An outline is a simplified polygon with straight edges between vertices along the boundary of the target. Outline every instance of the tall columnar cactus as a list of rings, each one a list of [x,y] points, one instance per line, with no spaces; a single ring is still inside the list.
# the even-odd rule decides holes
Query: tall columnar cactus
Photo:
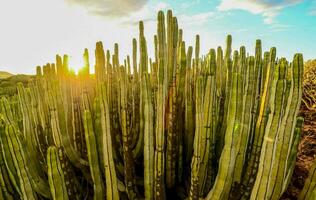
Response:
[[[4,153],[1,147],[0,150],[0,185],[1,187],[0,196],[2,199],[9,200],[13,199],[14,197],[17,198],[18,196],[19,195],[14,193],[20,193],[20,190],[19,192],[15,192],[15,188],[12,184],[10,180],[10,177],[6,168],[6,161],[4,157]],[[5,129],[3,122],[0,122],[0,129],[2,133],[3,131],[4,133]],[[0,140],[0,144],[3,142],[1,138]],[[18,188],[17,186],[16,188]]]
[[[85,135],[88,152],[88,156],[90,168],[90,170],[93,182],[94,192],[94,198],[95,200],[99,199],[103,199],[105,197],[104,193],[102,176],[100,164],[99,165],[98,151],[96,139],[95,134],[93,128],[92,118],[91,114],[89,110],[85,110],[84,113],[84,123]]]
[[[5,127],[3,124],[1,127],[1,138],[0,143],[1,141],[2,157],[4,166],[6,169],[6,174],[7,174],[9,178],[11,183],[14,190],[18,195],[22,195],[19,184],[19,178],[17,174],[17,172],[15,168],[13,158],[10,154],[10,150],[9,143],[5,134]],[[5,121],[4,125],[6,123]],[[4,120],[6,119],[1,119]]]
[[[240,127],[240,125],[237,118],[236,120],[237,112],[237,104],[239,96],[238,95],[238,91],[239,77],[240,75],[235,68],[232,75],[231,86],[228,91],[232,91],[230,95],[228,95],[229,99],[228,109],[227,116],[227,126],[225,134],[225,144],[223,148],[219,162],[219,168],[217,176],[215,180],[214,185],[210,192],[207,195],[206,199],[228,199],[229,190],[230,190],[232,182],[233,167],[236,160],[235,150],[236,146],[236,136],[238,136],[237,132]]]
[[[193,88],[193,83],[194,81],[192,77],[193,73],[193,70],[191,66],[191,62],[193,49],[192,47],[189,47],[187,54],[187,62],[185,81],[184,102],[185,106],[184,121],[185,126],[184,129],[184,146],[185,164],[189,164],[190,163],[193,151],[193,146],[194,134],[195,126],[194,128],[195,122],[194,117],[195,117],[194,113],[194,109]],[[186,169],[188,167],[185,167],[185,171]]]
[[[48,173],[48,179],[52,196],[53,200],[69,200],[68,195],[66,187],[66,184],[64,176],[58,154],[58,150],[56,147],[52,146],[48,148],[47,153]]]
[[[124,167],[125,183],[126,188],[129,199],[136,199],[138,195],[138,191],[136,186],[135,183],[135,172],[134,161],[132,151],[132,146],[131,125],[132,121],[131,120],[131,116],[132,116],[128,109],[128,97],[129,91],[126,89],[128,88],[127,77],[126,71],[122,67],[121,70],[121,74],[120,87],[121,88],[120,95],[120,109],[121,107],[120,114],[120,122],[122,130],[123,150]]]
[[[272,84],[272,90],[270,98],[270,104],[271,112],[268,118],[266,131],[261,152],[260,161],[257,177],[252,192],[251,198],[266,199],[279,199],[284,191],[283,184],[283,178],[288,174],[287,167],[286,158],[290,156],[289,147],[296,136],[294,135],[295,131],[296,115],[298,111],[300,104],[302,78],[302,68],[303,64],[302,55],[296,54],[293,60],[292,69],[288,67],[284,60],[281,60],[274,72],[274,80]],[[292,77],[291,84],[286,84],[285,77],[288,70],[292,70]],[[286,86],[290,86],[290,90],[286,90]],[[273,88],[276,87],[275,94],[273,94]],[[265,166],[272,166],[270,167],[263,167]],[[276,76],[278,76],[278,82]],[[290,94],[286,94],[287,91]]]
[[[216,145],[216,155],[219,160],[224,143],[226,127],[227,127],[226,123],[227,119],[228,104],[230,99],[229,98],[231,83],[232,78],[231,75],[232,75],[231,68],[231,52],[232,39],[231,35],[228,35],[226,39],[226,48],[224,57],[223,61],[221,49],[218,49],[217,61],[220,65],[221,69],[222,70],[218,72],[221,73],[222,80],[221,89],[221,95],[219,101],[219,114],[218,119],[219,117],[218,133]]]
[[[153,105],[151,95],[151,87],[148,75],[144,74],[144,80],[142,83],[142,93],[144,101],[144,116],[146,120],[145,119],[144,130],[144,183],[145,195],[145,199],[153,199],[154,195],[154,141],[154,121]]]
[[[90,68],[89,57],[89,53],[87,47],[84,51],[83,58],[84,63],[82,68],[79,72],[79,75],[86,79],[87,78],[89,78]]]
[[[295,131],[297,122],[298,119],[296,117],[300,108],[302,92],[302,78],[303,71],[302,69],[304,64],[303,59],[301,54],[296,54],[293,60],[292,67],[287,66],[286,72],[287,85],[286,83],[287,89],[285,93],[285,97],[287,101],[285,106],[283,108],[284,116],[282,120],[281,129],[276,141],[277,145],[275,150],[275,154],[273,162],[273,166],[271,174],[272,179],[270,179],[270,186],[268,189],[268,198],[279,199],[285,190],[288,183],[285,178],[291,173],[291,169],[288,168],[290,158],[293,154],[292,150],[298,148],[291,146],[298,142],[294,141],[298,138],[297,134],[300,134]],[[287,61],[284,58],[279,65],[287,65]],[[292,73],[292,77],[288,75]]]
[[[141,83],[143,79],[143,78],[148,72],[148,63],[147,46],[146,39],[144,33],[144,25],[142,21],[140,21],[139,26],[139,32],[140,30],[139,38],[139,53],[140,57],[139,66],[139,71],[134,83],[135,83],[135,90],[134,103],[135,109],[138,108],[139,110],[139,116],[137,115],[135,120],[139,120],[139,127],[137,126],[134,133],[138,131],[137,135],[138,137],[133,151],[134,157],[139,157],[142,153],[143,148],[142,148],[144,141],[144,125],[146,118],[145,120],[144,111],[144,101],[142,93],[142,92],[143,91],[138,89],[141,88]],[[138,99],[139,97],[139,104],[135,103]]]
[[[96,59],[95,68],[95,72],[96,80],[100,81],[101,83],[104,79],[105,67],[105,56],[102,42],[97,42],[95,52],[95,61]]]
[[[3,119],[6,123],[5,130],[3,128],[1,135],[1,145],[4,153],[3,156],[6,163],[6,167],[9,173],[11,181],[13,184],[17,192],[21,191],[21,195],[31,195],[30,189],[26,189],[23,194],[23,189],[20,188],[23,187],[21,181],[22,179],[28,181],[28,178],[30,179],[31,186],[36,192],[45,197],[49,197],[50,196],[47,182],[43,179],[43,172],[39,162],[37,162],[39,158],[35,158],[36,154],[34,150],[32,150],[32,146],[29,145],[18,128],[18,123],[13,117],[11,108],[8,102],[4,98],[2,101],[2,105],[5,110],[4,114]],[[25,162],[28,160],[34,163],[32,167],[27,166]],[[29,177],[21,177],[25,172]],[[28,187],[27,184],[26,182],[26,187]],[[18,151],[18,153],[14,152]]]
[[[174,187],[176,180],[176,167],[178,150],[177,145],[177,141],[178,129],[177,125],[179,121],[177,115],[177,90],[178,85],[176,81],[176,75],[177,67],[176,69],[177,51],[177,42],[178,28],[177,21],[173,18],[171,10],[167,14],[167,58],[166,62],[167,70],[167,78],[166,76],[168,87],[168,98],[166,116],[167,141],[166,146],[166,183],[168,188]]]
[[[81,170],[85,170],[88,165],[87,161],[80,157],[79,153],[75,150],[72,143],[71,143],[69,126],[67,126],[70,122],[67,123],[67,114],[69,113],[65,113],[65,103],[63,102],[68,101],[64,98],[63,98],[62,94],[57,84],[57,88],[58,89],[49,91],[49,105],[51,112],[51,124],[54,141],[55,145],[59,147],[63,146],[68,157],[71,162],[77,167],[83,169]]]
[[[103,141],[103,150],[104,166],[104,170],[106,181],[106,196],[109,200],[110,199],[118,200],[119,198],[117,181],[116,170],[114,164],[112,148],[112,142],[110,119],[107,96],[108,94],[104,85],[100,85],[99,88],[100,105],[101,109],[101,120],[103,136],[102,135]]]
[[[236,160],[234,172],[233,183],[240,184],[242,179],[243,167],[244,162],[245,163],[246,159],[247,145],[250,139],[250,133],[251,115],[253,102],[254,82],[254,65],[251,63],[246,64],[245,51],[245,47],[241,47],[240,51],[239,64],[239,72],[240,76],[238,88],[239,94],[237,94],[241,97],[238,101],[238,108],[240,109],[238,113],[239,122],[240,126],[238,130],[237,142],[236,151]]]
[[[275,67],[274,72],[274,79],[271,86],[270,101],[269,106],[271,110],[268,117],[267,126],[266,132],[264,138],[262,152],[260,156],[260,161],[258,171],[257,178],[254,185],[254,189],[252,190],[252,194],[251,199],[265,199],[265,195],[266,195],[265,191],[267,190],[270,167],[269,167],[272,163],[271,155],[273,154],[273,151],[277,137],[279,126],[279,119],[282,118],[282,105],[285,101],[283,96],[286,86],[284,78],[284,72],[285,70],[280,67],[285,67],[281,65]]]
[[[291,64],[284,58],[276,59],[276,48],[271,48],[270,52],[263,52],[261,41],[257,39],[254,56],[248,55],[244,45],[237,50],[232,50],[232,37],[228,34],[225,48],[210,49],[205,56],[200,48],[203,44],[199,34],[195,38],[195,46],[186,47],[183,32],[172,12],[168,11],[166,17],[161,10],[158,14],[157,33],[154,37],[154,58],[149,58],[144,22],[139,22],[139,38],[132,40],[132,55],[126,55],[124,62],[120,61],[119,45],[115,43],[113,53],[103,47],[102,41],[97,42],[95,50],[95,75],[89,73],[90,64],[88,48],[83,51],[83,68],[77,76],[70,69],[67,55],[61,56],[57,55],[55,63],[48,63],[36,68],[36,75],[27,83],[17,85],[17,93],[0,99],[0,199],[138,199],[259,199],[278,200],[287,187],[293,173],[303,120],[298,114],[302,93],[303,59],[301,54],[296,54]],[[299,199],[311,199],[315,192],[314,165]]]
[[[32,180],[28,171],[28,167],[26,167],[27,163],[26,162],[26,156],[20,141],[18,137],[22,137],[20,135],[16,133],[14,129],[16,129],[11,125],[7,125],[5,129],[5,136],[1,138],[5,138],[8,143],[9,151],[5,152],[6,153],[8,157],[11,156],[13,161],[14,167],[16,171],[17,176],[19,185],[18,186],[21,191],[21,197],[24,199],[37,199],[37,195],[33,189]]]
[[[251,136],[251,145],[249,146],[247,166],[244,173],[247,175],[244,176],[242,185],[245,187],[245,191],[242,195],[246,198],[249,198],[250,192],[252,189],[255,180],[254,176],[256,176],[259,164],[259,160],[261,151],[261,148],[264,136],[265,128],[268,119],[268,111],[270,108],[268,107],[270,100],[270,90],[272,85],[272,81],[274,77],[273,72],[274,74],[276,52],[276,48],[271,48],[270,53],[270,57],[268,67],[266,71],[266,78],[264,82],[264,87],[263,92],[260,99],[256,98],[258,94],[258,71],[256,68],[256,59],[259,60],[258,55],[261,51],[259,47],[258,47],[260,43],[257,40],[256,51],[257,58],[254,58],[254,92],[252,98],[253,98],[252,117],[253,121],[251,125],[252,132],[250,138]]]
[[[165,184],[164,180],[165,174],[165,130],[165,111],[168,81],[167,83],[167,70],[166,63],[167,65],[166,56],[166,48],[165,25],[165,21],[163,12],[158,12],[158,24],[157,31],[158,39],[158,49],[157,47],[158,55],[158,79],[157,102],[157,109],[155,138],[156,138],[155,145],[156,143],[155,152],[155,185],[154,183],[155,190],[154,195],[155,193],[155,199],[165,199]]]

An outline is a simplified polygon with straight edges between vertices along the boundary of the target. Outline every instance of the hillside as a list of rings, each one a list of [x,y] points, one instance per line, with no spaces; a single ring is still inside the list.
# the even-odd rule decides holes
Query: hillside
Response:
[[[8,72],[2,71],[0,71],[0,79],[1,79],[7,78],[12,76],[14,75]]]
[[[31,80],[33,76],[25,75],[22,74],[18,75],[13,75],[6,72],[4,73],[9,77],[3,78],[2,73],[1,71],[0,73],[0,96],[10,96],[16,94],[17,91],[16,88],[17,83],[21,82],[22,83],[25,85]]]

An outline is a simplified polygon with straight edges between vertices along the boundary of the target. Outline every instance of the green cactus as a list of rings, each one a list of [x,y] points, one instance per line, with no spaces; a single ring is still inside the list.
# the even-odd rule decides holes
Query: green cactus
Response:
[[[99,199],[103,199],[105,197],[104,193],[102,176],[100,164],[99,165],[98,151],[96,139],[95,134],[93,128],[93,124],[91,114],[89,110],[85,110],[84,113],[84,125],[86,142],[87,146],[89,163],[90,167],[90,170],[93,182],[94,192],[94,198],[95,200]]]
[[[47,151],[48,174],[48,179],[53,200],[69,200],[68,196],[66,186],[67,183],[65,181],[64,174],[62,170],[61,164],[59,160],[58,151],[56,147],[52,146],[50,146]]]
[[[5,129],[5,136],[1,138],[5,137],[7,142],[8,142],[9,151],[4,152],[12,157],[13,162],[15,170],[16,170],[17,178],[18,176],[19,187],[21,191],[21,197],[24,199],[37,199],[37,195],[32,185],[32,179],[28,171],[26,160],[26,156],[22,149],[23,149],[18,137],[22,137],[16,134],[15,128],[11,125],[7,125]]]
[[[114,165],[112,145],[112,140],[110,122],[110,117],[108,107],[107,93],[106,88],[104,85],[100,85],[99,88],[100,101],[101,113],[101,120],[102,128],[103,136],[102,134],[103,142],[103,150],[104,166],[106,182],[106,197],[109,199],[119,200],[118,187],[117,178],[116,174],[116,170]]]
[[[17,84],[10,94],[0,99],[0,199],[178,199],[264,199],[278,200],[287,187],[293,174],[303,120],[298,114],[302,96],[303,58],[301,54],[296,54],[291,64],[284,58],[276,59],[276,48],[263,53],[261,41],[257,39],[254,56],[249,55],[244,46],[237,50],[232,50],[232,36],[227,35],[225,52],[221,47],[210,49],[205,56],[199,48],[205,44],[198,34],[195,38],[195,46],[186,48],[183,31],[170,10],[165,16],[161,10],[158,14],[157,32],[154,36],[154,57],[150,59],[145,31],[144,22],[139,22],[139,39],[132,39],[132,54],[124,56],[124,62],[120,61],[119,44],[114,44],[113,53],[105,49],[101,41],[96,43],[95,54],[94,75],[90,73],[89,49],[84,49],[83,67],[77,76],[70,68],[68,55],[61,56],[56,55],[55,63],[49,63],[36,67],[36,76],[32,76],[27,82]],[[314,171],[312,169],[299,199],[310,199],[315,196]]]
[[[154,197],[154,141],[154,124],[153,107],[151,95],[151,89],[150,82],[147,74],[144,75],[144,80],[142,83],[142,88],[143,92],[142,93],[144,101],[144,116],[146,120],[145,119],[144,130],[144,183],[145,195],[145,199],[153,199]]]
[[[103,48],[103,46],[102,42],[97,42],[95,52],[95,59],[96,61],[95,66],[95,70],[96,80],[98,80],[100,82],[104,81],[105,71],[105,56]]]
[[[154,199],[165,199],[165,183],[164,179],[165,173],[165,154],[164,156],[165,148],[165,109],[168,83],[167,80],[167,70],[166,47],[165,24],[165,18],[163,12],[158,12],[158,25],[157,29],[158,43],[157,49],[158,53],[158,82],[157,97],[156,126],[155,134],[156,142],[155,140],[156,145],[155,150],[155,170],[154,174],[155,181],[154,188],[155,186]]]

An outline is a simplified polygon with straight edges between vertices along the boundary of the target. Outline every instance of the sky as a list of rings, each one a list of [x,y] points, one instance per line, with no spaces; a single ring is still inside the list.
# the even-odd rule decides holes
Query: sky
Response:
[[[90,62],[94,63],[94,50],[96,41],[102,41],[104,48],[113,51],[115,42],[119,44],[121,60],[131,52],[133,38],[138,38],[138,21],[144,20],[146,38],[150,57],[153,55],[153,37],[156,32],[156,20],[158,11],[172,9],[174,15],[178,17],[179,27],[183,29],[186,45],[194,45],[195,35],[199,33],[201,40],[201,53],[205,54],[211,48],[215,48],[220,45],[224,47],[226,34],[231,34],[233,38],[233,48],[237,49],[243,44],[251,55],[254,51],[255,39],[261,39],[265,51],[274,46],[277,50],[277,56],[292,59],[295,52],[303,53],[305,60],[316,58],[316,0],[164,0],[160,1],[156,0],[0,0],[0,71],[6,71],[16,74],[34,74],[36,66],[54,62],[56,54],[68,54],[70,58],[70,67],[77,71],[83,64],[82,56],[84,48],[88,48],[90,53]]]

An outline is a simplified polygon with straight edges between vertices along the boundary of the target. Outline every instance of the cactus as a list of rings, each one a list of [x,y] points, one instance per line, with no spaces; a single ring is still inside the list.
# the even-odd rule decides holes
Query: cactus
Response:
[[[167,65],[166,56],[166,48],[165,25],[165,21],[163,12],[158,12],[158,25],[157,29],[158,43],[157,51],[158,57],[158,84],[157,97],[157,101],[156,127],[155,136],[156,140],[155,155],[155,185],[154,183],[155,191],[155,199],[165,199],[165,185],[164,181],[165,171],[165,154],[164,156],[165,148],[165,112],[166,100],[165,100],[167,93],[167,70],[166,63]]]
[[[91,114],[89,110],[85,110],[84,113],[84,119],[85,135],[88,152],[89,163],[90,167],[90,171],[92,176],[94,191],[94,198],[95,200],[104,198],[103,185],[102,175],[98,157],[98,151],[96,139],[93,128],[93,126]]]
[[[127,76],[126,72],[123,68],[122,70],[123,72],[121,77],[120,84],[121,91],[120,96],[120,101],[121,99],[120,106],[121,110],[120,111],[120,122],[122,130],[123,150],[124,166],[125,184],[127,192],[129,199],[136,199],[138,195],[138,191],[135,184],[135,170],[131,143],[132,139],[131,134],[131,117],[130,119],[131,114],[128,109],[128,104],[127,100],[128,100],[127,81]]]
[[[107,96],[107,92],[104,85],[99,86],[101,114],[101,120],[103,136],[102,135],[103,141],[103,150],[104,166],[106,181],[106,197],[109,199],[119,199],[118,188],[117,183],[116,170],[114,165],[112,149],[112,137],[110,131],[111,131],[110,124],[110,119],[108,107]]]
[[[220,47],[208,51],[204,56],[199,48],[204,45],[199,35],[195,36],[195,46],[185,47],[184,32],[170,10],[165,16],[161,10],[158,14],[157,33],[154,37],[154,58],[149,58],[144,23],[139,22],[139,38],[132,40],[132,54],[125,57],[124,62],[120,61],[119,45],[115,43],[113,53],[105,49],[101,41],[96,42],[95,55],[95,74],[90,74],[89,50],[84,48],[83,67],[76,76],[68,66],[69,55],[57,56],[55,62],[36,67],[36,75],[26,84],[17,84],[17,91],[10,96],[0,98],[0,199],[177,199],[279,199],[287,187],[293,172],[303,119],[297,116],[301,101],[303,84],[303,56],[296,53],[291,63],[284,58],[276,59],[276,47],[263,53],[261,41],[257,39],[254,56],[248,55],[244,45],[237,50],[232,49],[232,35],[227,35],[225,51]],[[299,199],[312,198],[315,192],[314,174],[312,169]]]
[[[21,197],[24,199],[37,199],[37,195],[33,189],[32,182],[32,180],[28,171],[26,160],[26,156],[23,151],[21,143],[18,138],[20,136],[16,134],[16,133],[13,126],[11,125],[7,125],[5,129],[5,135],[3,138],[5,137],[9,147],[9,151],[5,152],[8,156],[12,156],[12,158],[18,179],[19,184],[18,188],[19,187],[21,191]]]
[[[151,93],[151,89],[149,80],[147,75],[144,76],[144,80],[142,83],[142,88],[143,92],[142,93],[144,97],[144,116],[146,120],[145,119],[144,130],[144,179],[145,199],[153,199],[154,195],[154,142],[154,138],[153,107],[152,100],[150,95]]]
[[[66,187],[66,184],[60,161],[59,160],[57,147],[52,146],[48,148],[47,153],[48,173],[48,179],[52,196],[53,200],[69,200]]]
[[[13,199],[14,195],[14,187],[10,181],[10,178],[7,172],[5,164],[6,160],[5,162],[3,155],[2,148],[0,148],[0,184],[1,188],[0,195],[1,198],[6,200],[6,199],[10,200]],[[0,127],[1,131],[5,131],[5,128],[2,123],[1,123]],[[17,191],[16,193],[18,193]]]

